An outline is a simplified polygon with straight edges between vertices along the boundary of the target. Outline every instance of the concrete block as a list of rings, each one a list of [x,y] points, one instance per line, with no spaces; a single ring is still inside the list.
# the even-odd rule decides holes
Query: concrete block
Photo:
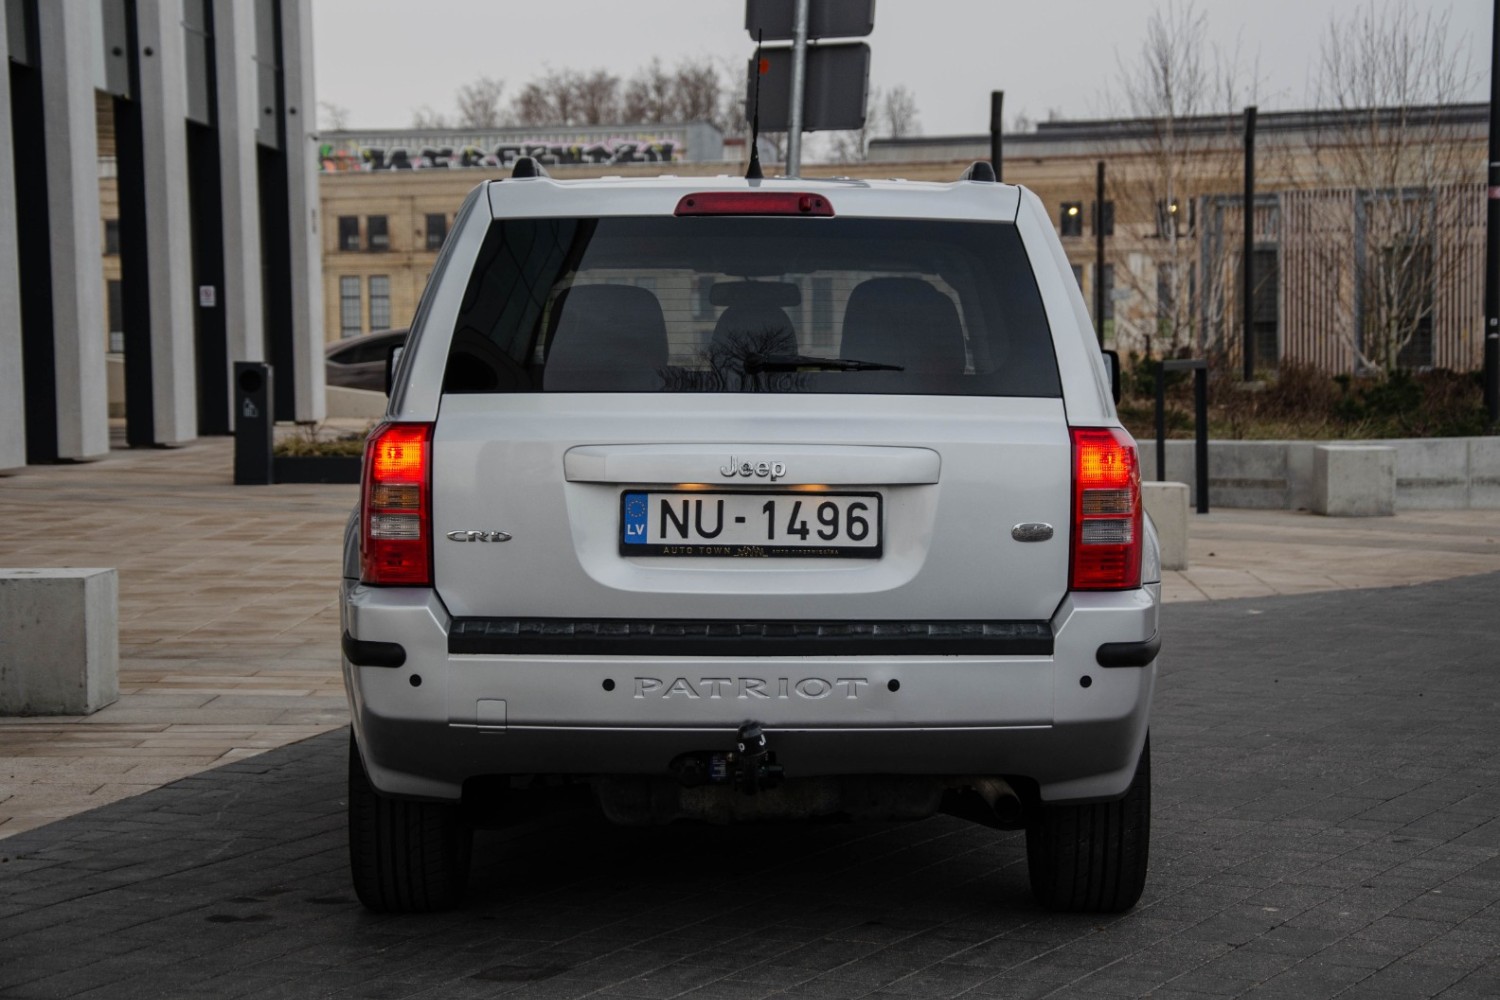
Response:
[[[1210,488],[1210,507],[1218,506],[1238,508],[1286,509],[1289,497],[1286,443],[1281,441],[1226,441],[1210,442],[1209,484]]]
[[[1396,512],[1396,449],[1388,446],[1330,444],[1315,446],[1313,454],[1314,471],[1312,511],[1331,516],[1389,516]]]
[[[1468,438],[1469,454],[1469,507],[1476,509],[1500,509],[1500,437]]]
[[[1287,441],[1286,446],[1286,469],[1288,492],[1287,501],[1289,510],[1310,510],[1312,505],[1313,489],[1313,451],[1318,442],[1310,441]]]
[[[1428,438],[1424,439],[1392,439],[1371,443],[1393,447],[1396,451],[1397,506],[1402,509],[1463,509],[1469,505],[1469,438]]]
[[[1165,570],[1180,570],[1188,568],[1189,487],[1186,483],[1149,481],[1142,483],[1142,499],[1145,510],[1156,528],[1161,550],[1161,567]]]
[[[118,589],[116,569],[0,569],[0,715],[88,715],[118,700]]]

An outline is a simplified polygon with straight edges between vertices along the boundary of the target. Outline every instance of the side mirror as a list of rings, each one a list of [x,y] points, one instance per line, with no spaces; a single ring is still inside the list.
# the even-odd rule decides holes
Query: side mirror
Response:
[[[385,393],[389,398],[393,384],[395,370],[404,350],[404,345],[398,344],[391,346],[388,350],[385,368]]]
[[[1122,395],[1122,380],[1119,353],[1115,350],[1102,350],[1101,352],[1104,358],[1106,367],[1108,371],[1113,401],[1118,404]]]

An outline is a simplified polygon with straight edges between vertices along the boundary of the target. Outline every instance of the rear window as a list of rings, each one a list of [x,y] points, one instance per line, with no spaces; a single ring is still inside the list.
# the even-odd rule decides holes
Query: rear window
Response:
[[[1019,235],[1010,224],[906,219],[703,217],[611,217],[594,219],[510,219],[492,223],[465,293],[447,364],[443,392],[773,392],[1060,396],[1060,386],[1042,301]]]

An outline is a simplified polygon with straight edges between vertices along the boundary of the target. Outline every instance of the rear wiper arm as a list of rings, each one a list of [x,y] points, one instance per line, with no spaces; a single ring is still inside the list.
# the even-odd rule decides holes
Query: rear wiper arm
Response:
[[[903,371],[904,367],[899,365],[842,358],[822,358],[791,354],[780,354],[764,355],[752,353],[745,357],[744,369],[747,374],[763,372],[822,371]]]

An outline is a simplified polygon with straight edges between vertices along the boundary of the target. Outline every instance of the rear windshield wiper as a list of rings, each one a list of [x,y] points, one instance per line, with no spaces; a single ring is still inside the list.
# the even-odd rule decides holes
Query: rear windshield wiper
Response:
[[[776,354],[764,355],[752,353],[745,356],[744,371],[748,374],[763,372],[822,371],[904,371],[904,366],[883,363],[841,358],[823,358],[789,354]]]

